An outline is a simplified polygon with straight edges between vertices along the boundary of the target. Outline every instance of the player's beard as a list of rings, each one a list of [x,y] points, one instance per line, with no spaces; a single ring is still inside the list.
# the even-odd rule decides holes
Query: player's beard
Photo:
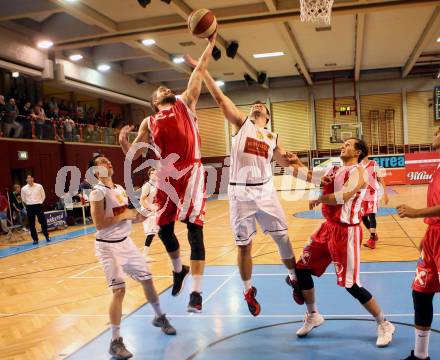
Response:
[[[169,104],[174,105],[176,101],[176,96],[173,94],[172,94],[165,96],[161,101],[160,103],[161,105],[165,105]]]

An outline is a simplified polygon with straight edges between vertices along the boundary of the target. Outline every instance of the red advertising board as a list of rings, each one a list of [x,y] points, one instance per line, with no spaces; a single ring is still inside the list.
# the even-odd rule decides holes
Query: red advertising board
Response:
[[[413,153],[405,155],[406,184],[427,184],[430,180],[440,161],[440,154],[436,152],[421,152],[419,153]]]

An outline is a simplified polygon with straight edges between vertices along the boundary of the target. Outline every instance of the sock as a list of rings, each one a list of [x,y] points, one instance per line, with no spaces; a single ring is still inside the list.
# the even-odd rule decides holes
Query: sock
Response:
[[[376,240],[376,234],[377,233],[373,232],[370,234],[370,238],[374,240]]]
[[[297,278],[296,273],[294,268],[292,269],[288,269],[288,274],[291,281],[297,281]]]
[[[180,257],[176,258],[171,258],[173,269],[174,272],[179,273],[182,271],[182,262]]]
[[[310,314],[319,312],[318,311],[317,306],[315,301],[314,303],[306,303],[307,311]]]
[[[149,247],[148,246],[144,246],[144,248],[143,252],[144,256],[147,256],[148,255]]]
[[[156,317],[159,317],[163,315],[163,314],[162,310],[160,306],[160,302],[155,302],[157,303],[151,303],[151,305],[156,315]]]
[[[430,337],[430,330],[427,331],[415,329],[415,347],[414,354],[417,358],[421,359],[425,359],[428,358],[429,339]]]
[[[115,325],[111,324],[112,337],[112,341],[120,338],[120,325]]]
[[[375,317],[377,324],[380,324],[384,322],[385,320],[384,315],[381,311],[380,314],[376,316]]]
[[[193,291],[200,293],[201,291],[202,279],[202,275],[192,275],[192,283],[191,292],[195,292]]]
[[[245,290],[245,292],[246,292],[253,287],[252,286],[251,280],[244,280],[243,282]]]

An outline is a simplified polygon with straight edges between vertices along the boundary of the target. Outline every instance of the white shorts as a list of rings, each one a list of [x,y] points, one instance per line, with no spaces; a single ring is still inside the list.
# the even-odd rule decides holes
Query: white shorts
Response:
[[[280,234],[287,233],[288,228],[284,212],[279,201],[276,191],[274,190],[262,197],[258,199],[249,200],[245,200],[241,197],[235,195],[231,185],[229,193],[230,220],[234,238],[237,245],[246,245],[251,242],[256,233],[256,224],[257,222],[266,235],[268,233],[272,234],[275,233]]]
[[[157,224],[157,219],[156,215],[152,214],[148,216],[147,217],[143,222],[143,227],[145,235],[155,235],[157,234],[159,230],[159,226]]]
[[[152,275],[149,270],[146,264],[145,259],[133,242],[129,236],[124,241],[111,243],[109,242],[95,241],[95,254],[102,265],[108,284],[111,289],[125,288],[125,280],[124,273],[125,273],[135,280],[139,281],[151,279]]]

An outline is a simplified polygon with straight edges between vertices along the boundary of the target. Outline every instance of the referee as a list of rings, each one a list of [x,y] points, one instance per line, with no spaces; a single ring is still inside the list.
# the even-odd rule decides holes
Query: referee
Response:
[[[35,226],[35,217],[36,215],[39,223],[40,223],[42,230],[47,242],[50,242],[50,240],[47,228],[47,224],[46,219],[44,215],[42,205],[45,199],[45,193],[43,188],[41,184],[35,183],[33,176],[29,174],[26,179],[27,184],[21,189],[21,193],[22,201],[25,203],[27,212],[29,226],[34,245],[38,244],[38,237],[37,232]]]

